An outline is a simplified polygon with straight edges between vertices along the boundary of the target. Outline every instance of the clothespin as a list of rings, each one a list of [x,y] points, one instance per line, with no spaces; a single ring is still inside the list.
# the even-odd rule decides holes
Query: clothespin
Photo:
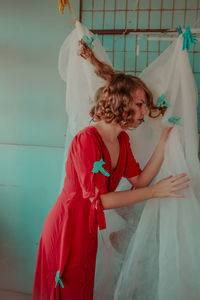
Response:
[[[92,172],[94,173],[98,173],[99,171],[105,176],[109,177],[111,175],[101,166],[106,163],[102,160],[104,159],[99,160],[101,161],[96,161],[94,164]]]
[[[84,35],[82,38],[89,49],[90,47],[91,51],[94,47],[94,45],[92,44],[95,39],[97,38],[97,34],[93,35],[90,39],[88,36]]]
[[[185,27],[185,31],[183,35],[183,49],[181,50],[185,50],[186,48],[188,51],[192,43],[195,44],[196,44],[197,40],[195,37],[195,35],[191,33],[190,26],[186,26],[188,27]]]
[[[166,98],[165,94],[162,94],[157,100],[157,106],[156,104],[157,107],[164,106],[168,107],[169,109],[170,106],[171,105],[164,100]]]
[[[56,288],[58,281],[63,289],[64,287],[64,286],[61,279],[59,278],[60,274],[60,271],[57,271],[55,279],[56,285],[55,283],[55,288]]]
[[[177,30],[179,35],[181,35],[183,32],[181,26],[180,25],[176,27],[176,31]]]
[[[168,119],[169,122],[174,123],[180,126],[181,126],[183,125],[178,122],[176,121],[178,121],[182,118],[181,117],[177,118],[172,117]]]

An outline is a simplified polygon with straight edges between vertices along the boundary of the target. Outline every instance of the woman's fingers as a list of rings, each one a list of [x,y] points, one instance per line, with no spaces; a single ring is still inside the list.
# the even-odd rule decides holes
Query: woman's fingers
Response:
[[[170,194],[170,197],[175,198],[184,198],[184,195],[183,194],[179,194],[173,193],[175,194]]]
[[[174,191],[178,191],[186,189],[190,187],[190,185],[182,185],[184,186],[176,187],[175,189],[175,187],[171,190]]]
[[[169,134],[174,127],[173,125],[172,127],[168,127],[167,130],[168,136]]]
[[[184,178],[186,179],[179,180],[175,182],[173,182],[173,185],[176,186],[190,181],[190,179],[188,178]]]
[[[163,179],[164,180],[165,180],[169,179],[173,177],[172,175],[169,176]],[[161,179],[161,181],[162,181],[162,180]],[[170,182],[171,182],[171,181],[170,180]]]
[[[170,176],[160,181],[156,184],[154,185],[155,189],[154,187],[155,198],[171,197],[178,198],[184,198],[184,196],[185,195],[176,193],[177,191],[181,191],[186,189],[190,187],[190,185],[185,183],[187,183],[191,180],[187,177],[186,178],[187,174],[186,173],[182,173],[175,176]]]
[[[182,173],[178,175],[172,177],[170,181],[173,183],[174,182],[179,179],[184,177],[188,175],[186,173]]]

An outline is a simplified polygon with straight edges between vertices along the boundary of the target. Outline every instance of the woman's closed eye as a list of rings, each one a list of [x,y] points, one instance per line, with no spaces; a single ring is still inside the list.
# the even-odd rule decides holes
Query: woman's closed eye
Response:
[[[144,103],[136,103],[137,106],[141,108],[143,104]]]

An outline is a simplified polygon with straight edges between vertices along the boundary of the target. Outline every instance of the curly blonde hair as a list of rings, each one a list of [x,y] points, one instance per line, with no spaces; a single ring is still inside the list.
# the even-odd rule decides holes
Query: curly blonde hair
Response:
[[[134,122],[134,110],[130,107],[134,100],[133,94],[138,88],[142,88],[146,95],[146,104],[149,111],[149,116],[153,118],[158,117],[161,113],[163,116],[167,108],[164,106],[158,107],[154,106],[152,93],[142,80],[140,78],[130,75],[123,73],[125,72],[114,71],[112,67],[105,63],[100,61],[94,54],[92,50],[88,48],[82,38],[79,42],[80,46],[81,44],[80,54],[83,58],[88,59],[95,68],[95,72],[99,77],[103,78],[106,82],[104,86],[98,89],[95,95],[95,104],[92,108],[90,112],[91,117],[93,122],[103,120],[107,123],[115,122],[120,125],[122,129],[127,129],[133,127],[131,126]]]

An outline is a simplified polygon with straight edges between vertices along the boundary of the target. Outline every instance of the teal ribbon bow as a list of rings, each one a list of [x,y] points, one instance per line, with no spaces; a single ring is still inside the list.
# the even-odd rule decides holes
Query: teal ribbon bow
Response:
[[[82,38],[89,49],[90,47],[91,51],[94,47],[93,43],[92,45],[93,42],[97,37],[96,33],[95,35],[93,35],[90,39],[88,36],[84,35]]]
[[[182,118],[181,117],[177,118],[172,117],[168,119],[169,122],[174,123],[180,126],[181,126],[183,125],[178,122],[176,121],[178,121]]]
[[[186,26],[188,27],[185,27],[185,31],[183,35],[183,49],[181,50],[185,50],[186,48],[188,51],[192,43],[195,44],[196,44],[197,40],[195,37],[195,35],[191,33],[190,26]]]
[[[94,163],[92,172],[94,173],[98,173],[99,171],[105,176],[109,177],[111,175],[101,166],[106,163],[102,160],[104,159],[99,160],[101,161],[97,161]]]
[[[157,100],[157,107],[164,106],[168,107],[169,109],[170,106],[171,105],[164,100],[166,98],[165,94],[162,94]]]
[[[56,282],[55,287],[56,288],[58,281],[63,289],[64,287],[64,286],[61,279],[59,278],[60,274],[60,271],[57,271],[55,279]]]
[[[181,26],[180,25],[176,27],[176,31],[177,30],[179,35],[181,35],[183,32]]]

